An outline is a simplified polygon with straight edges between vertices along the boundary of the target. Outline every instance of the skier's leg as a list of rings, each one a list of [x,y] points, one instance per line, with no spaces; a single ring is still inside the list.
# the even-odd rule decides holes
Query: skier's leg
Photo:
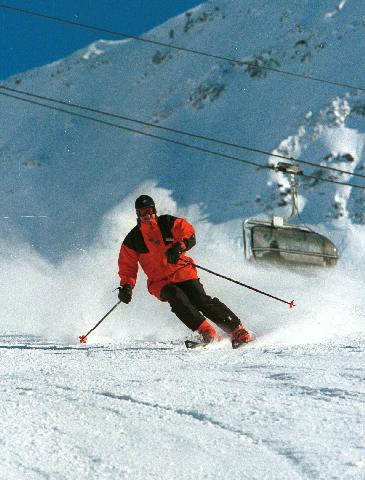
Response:
[[[187,280],[189,281],[182,282],[177,285],[184,291],[189,298],[191,302],[196,308],[202,312],[204,316],[211,320],[224,331],[231,334],[239,327],[242,325],[240,319],[224,304],[216,297],[213,298],[206,294],[203,286],[199,280]]]
[[[160,296],[161,296],[161,300],[166,301],[170,304],[172,312],[189,328],[194,331],[197,330],[200,325],[205,319],[201,313],[192,305],[188,297],[181,288],[180,288],[175,284],[171,283],[162,288]]]
[[[191,303],[189,298],[183,290],[176,284],[171,283],[162,288],[160,295],[162,301],[166,301],[170,304],[172,312],[189,328],[194,331],[198,330],[202,334],[204,341],[211,341],[219,336],[213,326],[209,324],[209,323],[195,306]]]

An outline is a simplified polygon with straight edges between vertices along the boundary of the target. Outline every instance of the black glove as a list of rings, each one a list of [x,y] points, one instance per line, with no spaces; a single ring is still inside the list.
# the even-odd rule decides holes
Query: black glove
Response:
[[[181,244],[179,243],[175,243],[173,246],[168,249],[166,253],[167,259],[168,262],[172,264],[176,264],[178,261],[181,254],[184,250]]]
[[[130,303],[130,302],[132,298],[132,289],[131,285],[127,284],[124,285],[118,288],[118,296],[119,300],[126,304]]]

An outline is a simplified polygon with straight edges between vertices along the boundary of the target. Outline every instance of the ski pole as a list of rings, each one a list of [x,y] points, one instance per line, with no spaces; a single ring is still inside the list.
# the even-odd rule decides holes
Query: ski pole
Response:
[[[282,299],[253,287],[246,284],[240,282],[229,277],[225,276],[192,262],[188,261],[184,259],[181,258],[179,259],[194,266],[200,269],[219,277],[227,280],[244,287],[259,293],[289,305],[289,308],[293,308],[296,305],[294,300],[288,301]]]
[[[79,339],[80,343],[87,343],[87,336],[99,326],[109,315],[121,302],[122,301],[118,301],[103,317],[99,320],[97,324],[84,335],[79,336]]]

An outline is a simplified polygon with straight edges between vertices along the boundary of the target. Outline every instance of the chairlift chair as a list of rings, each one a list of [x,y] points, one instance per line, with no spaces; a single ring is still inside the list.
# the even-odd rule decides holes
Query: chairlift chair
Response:
[[[304,225],[296,224],[289,224],[290,220],[295,217],[297,211],[297,193],[295,176],[302,173],[296,165],[279,162],[275,170],[289,174],[291,187],[292,209],[291,214],[287,217],[273,216],[271,220],[255,219],[246,219],[243,224],[243,231],[245,255],[247,259],[251,259],[285,263],[325,266],[332,266],[337,263],[339,256],[335,245],[327,238]]]

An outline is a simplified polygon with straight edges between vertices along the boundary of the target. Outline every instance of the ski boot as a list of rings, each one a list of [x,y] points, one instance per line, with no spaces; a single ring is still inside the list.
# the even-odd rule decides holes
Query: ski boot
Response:
[[[221,338],[213,326],[206,320],[204,320],[197,330],[202,336],[202,340],[200,341],[186,340],[185,343],[186,348],[191,349],[200,348],[204,348],[213,342],[218,342]]]
[[[207,344],[213,342],[213,341],[217,341],[221,340],[219,335],[213,326],[206,320],[204,320],[204,322],[198,327],[198,331],[201,335],[203,339],[203,342]]]
[[[231,333],[232,341],[232,348],[236,349],[237,348],[238,348],[242,345],[248,343],[253,340],[252,336],[242,325],[238,325]]]

